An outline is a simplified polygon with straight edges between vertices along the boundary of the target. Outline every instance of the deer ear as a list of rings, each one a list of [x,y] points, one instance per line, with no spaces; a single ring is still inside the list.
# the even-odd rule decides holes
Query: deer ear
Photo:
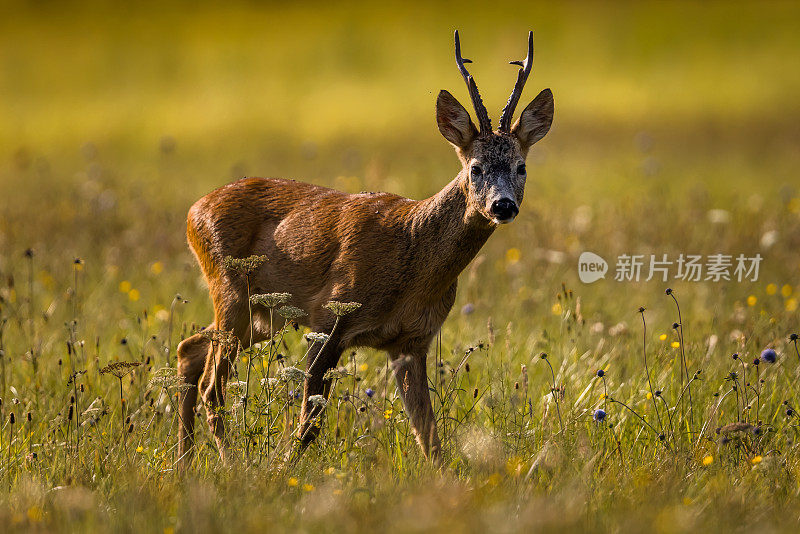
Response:
[[[438,96],[436,106],[436,116],[439,130],[446,139],[457,148],[466,149],[478,135],[478,131],[465,108],[460,104],[454,96],[445,90],[441,90]]]
[[[518,139],[522,148],[526,151],[534,144],[545,136],[551,127],[554,113],[554,102],[552,92],[548,89],[543,89],[530,103],[521,114],[519,118],[512,127],[511,131]]]

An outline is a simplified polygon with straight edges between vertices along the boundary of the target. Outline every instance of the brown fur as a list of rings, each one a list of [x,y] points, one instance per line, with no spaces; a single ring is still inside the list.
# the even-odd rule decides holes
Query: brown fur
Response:
[[[545,106],[528,120],[525,111],[510,134],[498,132],[480,138],[465,109],[447,92],[440,93],[436,116],[443,135],[456,145],[463,171],[437,194],[419,202],[386,193],[351,194],[284,179],[245,178],[217,189],[193,204],[188,214],[187,231],[189,243],[202,269],[214,306],[215,316],[212,328],[233,332],[243,346],[269,338],[271,334],[257,326],[265,324],[265,310],[254,309],[256,330],[251,333],[244,278],[223,268],[223,258],[266,254],[268,260],[252,275],[250,293],[291,292],[291,303],[309,313],[303,322],[315,331],[331,333],[335,317],[322,306],[331,300],[360,302],[362,307],[342,319],[322,353],[309,355],[308,362],[315,362],[305,383],[299,435],[306,443],[315,437],[316,427],[310,427],[311,411],[308,396],[328,393],[329,384],[322,379],[325,372],[336,365],[342,352],[353,346],[373,347],[388,352],[413,430],[425,455],[439,459],[440,445],[428,389],[426,362],[428,348],[455,302],[457,278],[496,228],[490,205],[502,192],[520,205],[526,177],[518,172],[532,143],[544,136],[552,119],[552,95],[546,90],[535,99]],[[179,440],[182,465],[189,459],[193,437],[194,411],[198,390],[206,407],[208,423],[225,460],[225,430],[217,409],[224,405],[225,384],[236,350],[217,346],[197,333],[178,345],[178,371],[191,388],[182,394]],[[485,169],[479,177],[472,170],[477,164]]]

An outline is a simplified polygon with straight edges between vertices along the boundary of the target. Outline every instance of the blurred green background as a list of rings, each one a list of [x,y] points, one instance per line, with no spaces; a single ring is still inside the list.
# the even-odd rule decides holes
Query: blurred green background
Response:
[[[516,223],[495,233],[458,297],[510,320],[520,309],[492,310],[511,295],[528,310],[547,311],[561,284],[578,285],[575,264],[579,252],[590,249],[611,261],[621,253],[763,253],[765,270],[758,284],[696,284],[686,287],[709,317],[721,297],[733,302],[764,294],[766,283],[799,285],[797,168],[800,161],[800,6],[792,2],[487,3],[483,2],[281,3],[141,2],[125,8],[111,2],[27,2],[6,4],[0,17],[0,249],[4,271],[17,270],[23,249],[34,247],[57,279],[67,278],[71,257],[83,257],[91,274],[113,271],[109,286],[130,278],[149,304],[168,302],[174,290],[202,294],[198,273],[184,243],[184,215],[192,202],[213,188],[244,175],[293,177],[350,191],[385,190],[420,199],[434,193],[458,172],[458,161],[435,127],[434,100],[439,89],[448,88],[469,107],[466,91],[453,60],[452,30],[460,28],[465,53],[495,123],[517,74],[506,62],[523,56],[527,29],[535,30],[535,66],[520,108],[545,86],[553,89],[557,113],[551,133],[532,151],[525,205]],[[607,302],[625,292],[624,306],[633,308],[664,291],[659,283],[622,284],[608,280],[578,289],[594,297],[588,305],[596,314],[608,313]],[[148,264],[160,261],[175,277],[168,283],[149,281]],[[209,310],[207,303],[195,315],[200,323]],[[707,214],[725,209],[722,219]]]

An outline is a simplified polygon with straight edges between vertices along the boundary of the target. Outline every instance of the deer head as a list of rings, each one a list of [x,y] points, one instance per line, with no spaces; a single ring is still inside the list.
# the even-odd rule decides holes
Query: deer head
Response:
[[[462,163],[462,187],[466,194],[468,207],[496,225],[512,222],[518,213],[523,197],[527,174],[525,161],[530,147],[545,136],[551,126],[554,110],[553,96],[549,89],[545,89],[532,100],[512,126],[511,121],[533,64],[533,33],[529,32],[527,58],[523,61],[513,61],[509,63],[520,66],[517,81],[505,107],[502,111],[498,129],[493,131],[489,117],[474,80],[464,65],[472,61],[462,57],[458,30],[455,34],[455,56],[458,67],[466,83],[478,119],[479,129],[475,126],[469,114],[453,95],[445,90],[440,91],[437,99],[436,112],[438,127],[443,136],[456,148],[456,152]]]

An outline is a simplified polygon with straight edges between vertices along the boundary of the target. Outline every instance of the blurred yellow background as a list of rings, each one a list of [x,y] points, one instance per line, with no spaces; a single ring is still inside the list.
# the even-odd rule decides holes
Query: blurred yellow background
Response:
[[[547,86],[555,92],[556,114],[552,131],[532,152],[526,202],[516,223],[498,232],[484,251],[502,271],[505,250],[521,250],[511,288],[501,291],[545,303],[562,280],[575,283],[574,259],[585,249],[608,257],[623,253],[769,253],[764,268],[780,283],[798,284],[797,173],[800,156],[800,7],[796,2],[645,2],[383,2],[379,3],[141,2],[123,8],[114,2],[14,2],[4,4],[0,26],[0,250],[9,266],[28,245],[50,252],[51,258],[79,256],[132,271],[136,263],[169,260],[184,266],[182,286],[198,278],[184,241],[184,215],[192,202],[215,187],[245,175],[290,177],[351,191],[385,190],[416,198],[432,195],[459,171],[458,161],[435,127],[434,102],[439,89],[449,89],[472,111],[453,57],[453,29],[460,29],[464,52],[495,124],[517,76],[507,61],[524,57],[526,31],[535,32],[535,66],[519,108]],[[717,208],[730,214],[725,223],[710,222],[706,213]],[[760,246],[763,235],[778,232],[769,252]],[[599,294],[613,294],[620,286],[605,284]],[[747,289],[738,287],[735,298],[746,298]]]

